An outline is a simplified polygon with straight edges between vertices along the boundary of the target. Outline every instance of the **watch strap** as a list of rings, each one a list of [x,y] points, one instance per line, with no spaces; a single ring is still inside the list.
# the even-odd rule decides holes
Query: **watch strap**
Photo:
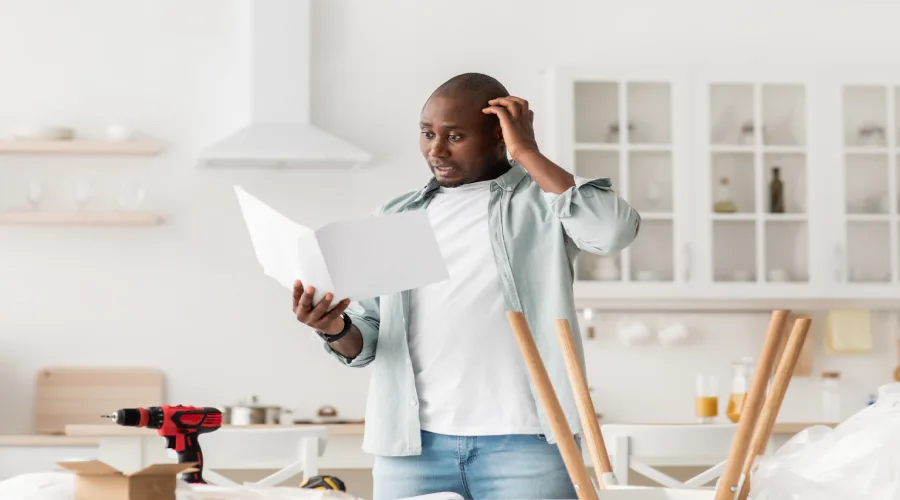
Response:
[[[352,326],[352,322],[350,318],[346,313],[342,313],[342,317],[344,321],[344,326],[341,332],[337,334],[331,335],[318,330],[315,331],[321,338],[330,343],[339,340],[345,336],[351,330]]]

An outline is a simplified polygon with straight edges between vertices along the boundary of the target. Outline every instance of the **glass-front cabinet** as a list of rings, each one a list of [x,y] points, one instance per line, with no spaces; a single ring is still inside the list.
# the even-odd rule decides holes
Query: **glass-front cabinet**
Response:
[[[582,253],[576,261],[575,270],[578,287],[592,294],[613,294],[639,296],[642,290],[668,288],[688,280],[686,269],[687,213],[682,193],[684,139],[683,108],[687,91],[684,80],[670,73],[627,71],[616,72],[608,68],[604,71],[576,71],[557,73],[554,82],[556,89],[552,98],[557,109],[568,109],[570,113],[555,115],[547,123],[555,123],[549,131],[554,137],[551,156],[577,176],[587,178],[607,177],[611,180],[613,188],[624,196],[642,215],[641,237],[629,248],[610,257]]]
[[[835,280],[846,286],[855,286],[875,292],[880,289],[895,289],[899,279],[900,247],[898,243],[898,216],[900,209],[898,187],[897,146],[899,141],[897,125],[900,114],[900,80],[877,82],[874,78],[869,81],[842,82],[837,89],[839,134],[837,157],[839,166],[835,182],[843,188],[835,196],[833,219],[836,225],[837,243],[833,246],[835,263],[834,270]]]
[[[694,208],[695,216],[703,222],[694,238],[702,250],[703,282],[728,285],[733,289],[750,296],[779,289],[778,294],[793,295],[804,290],[812,281],[810,243],[818,214],[810,209],[810,178],[821,174],[821,163],[812,169],[810,147],[817,125],[809,117],[814,116],[816,103],[811,97],[810,81],[800,75],[779,78],[725,71],[698,74],[694,112],[697,125],[695,135],[698,146],[695,156],[703,178],[696,181],[704,190],[697,199],[701,206]]]
[[[643,214],[641,235],[629,249],[609,257],[582,253],[575,262],[576,294],[583,300],[654,300],[830,299],[900,299],[900,173],[897,169],[900,139],[900,72],[895,81],[879,77],[845,80],[827,75],[851,74],[793,67],[750,72],[742,68],[613,67],[601,68],[557,68],[548,73],[548,112],[542,121],[550,157],[580,177],[610,177],[614,188]]]

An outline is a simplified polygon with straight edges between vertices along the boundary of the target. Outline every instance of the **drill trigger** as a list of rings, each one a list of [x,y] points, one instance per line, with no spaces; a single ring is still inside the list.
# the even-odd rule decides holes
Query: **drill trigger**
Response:
[[[175,436],[166,436],[166,443],[167,441],[166,447],[170,449],[175,449],[176,445],[176,441]]]

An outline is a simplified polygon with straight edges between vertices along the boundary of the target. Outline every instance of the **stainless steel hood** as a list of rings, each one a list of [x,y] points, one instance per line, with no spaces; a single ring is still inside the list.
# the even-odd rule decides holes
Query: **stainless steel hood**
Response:
[[[244,0],[250,2],[250,32],[246,38],[251,45],[246,52],[250,57],[251,119],[250,123],[205,149],[198,158],[201,165],[210,167],[225,166],[326,168],[347,168],[359,166],[371,160],[370,154],[356,146],[310,123],[311,0]]]

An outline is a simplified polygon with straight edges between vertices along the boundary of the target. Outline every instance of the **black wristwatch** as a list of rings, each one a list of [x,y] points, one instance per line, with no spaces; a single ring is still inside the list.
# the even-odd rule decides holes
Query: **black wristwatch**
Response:
[[[342,313],[342,317],[344,321],[344,326],[342,330],[338,334],[330,335],[318,330],[315,331],[321,338],[330,343],[339,340],[345,336],[351,330],[352,326],[352,322],[350,318],[346,313]]]

